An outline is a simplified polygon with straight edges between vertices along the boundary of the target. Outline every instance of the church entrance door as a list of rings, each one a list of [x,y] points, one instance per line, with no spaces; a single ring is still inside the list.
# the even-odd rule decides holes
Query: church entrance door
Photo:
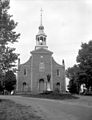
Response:
[[[44,79],[40,79],[39,82],[39,92],[42,93],[43,93],[44,89]]]
[[[59,92],[60,92],[60,82],[57,82],[56,85],[56,91]]]
[[[23,92],[27,91],[27,83],[25,82],[23,82]]]

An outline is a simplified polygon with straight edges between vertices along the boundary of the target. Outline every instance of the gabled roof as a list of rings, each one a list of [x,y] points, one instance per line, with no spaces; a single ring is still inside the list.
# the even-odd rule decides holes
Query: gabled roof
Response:
[[[45,53],[49,54],[53,54],[53,52],[43,48],[39,48],[41,49],[37,49],[30,52],[33,54],[34,53],[42,53],[47,54]]]

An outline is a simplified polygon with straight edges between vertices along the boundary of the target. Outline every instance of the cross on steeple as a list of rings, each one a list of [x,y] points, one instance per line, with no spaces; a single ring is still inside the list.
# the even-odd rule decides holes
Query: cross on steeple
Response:
[[[43,13],[42,7],[40,11],[41,11],[41,26],[42,24],[42,11]]]

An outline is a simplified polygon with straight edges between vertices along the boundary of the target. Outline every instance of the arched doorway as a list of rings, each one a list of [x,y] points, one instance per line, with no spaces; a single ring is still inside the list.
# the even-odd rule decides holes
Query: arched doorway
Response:
[[[39,91],[41,94],[44,90],[44,79],[40,79],[39,82]]]
[[[23,90],[24,92],[27,91],[27,83],[25,82],[23,82]]]
[[[51,91],[51,81],[50,83],[51,75],[49,73],[47,76],[47,91]]]
[[[60,82],[57,82],[56,85],[56,91],[59,92],[60,92]]]

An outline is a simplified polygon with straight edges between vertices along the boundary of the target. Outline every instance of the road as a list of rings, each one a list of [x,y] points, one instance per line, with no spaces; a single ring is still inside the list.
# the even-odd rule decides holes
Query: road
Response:
[[[83,103],[81,99],[81,102],[78,102],[78,100],[71,102],[73,101],[68,101],[52,100],[45,99],[35,98],[28,97],[16,96],[0,96],[0,99],[9,99],[15,101],[17,103],[29,106],[31,106],[35,109],[36,113],[40,116],[43,116],[41,117],[45,119],[43,120],[92,120],[92,104],[87,104],[85,101],[85,98]],[[91,103],[92,97],[88,97],[88,98],[90,102]],[[87,98],[86,99],[87,101]]]

